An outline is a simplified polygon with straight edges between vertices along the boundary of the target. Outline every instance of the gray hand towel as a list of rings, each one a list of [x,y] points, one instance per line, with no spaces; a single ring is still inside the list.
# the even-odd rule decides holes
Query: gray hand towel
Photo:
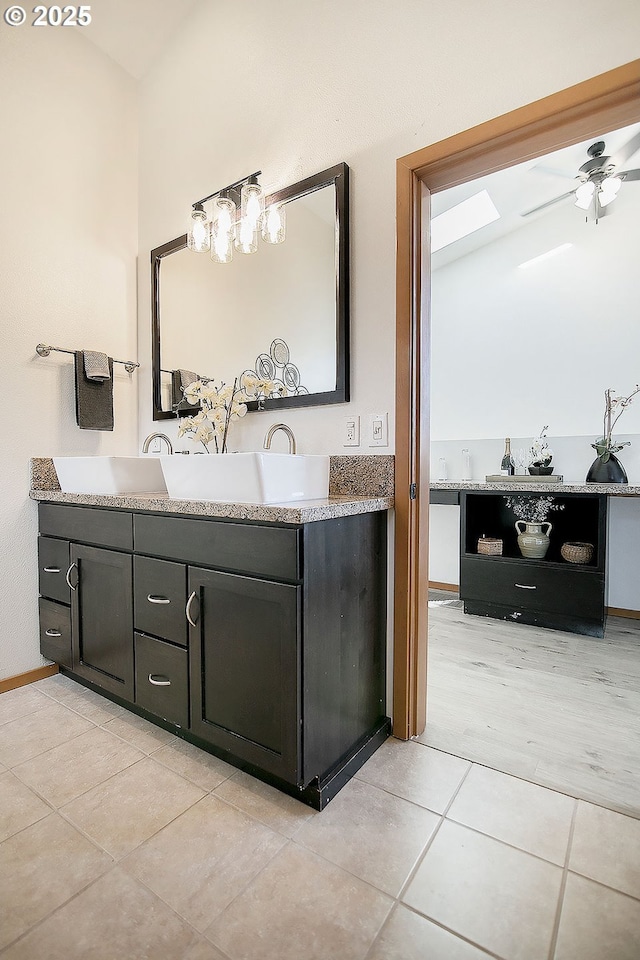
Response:
[[[111,371],[108,357],[106,353],[84,350],[84,372],[87,379],[94,381],[100,382],[111,379]]]
[[[75,375],[75,393],[76,419],[78,426],[82,429],[113,431],[114,426],[113,403],[113,359],[108,357],[108,370],[110,379],[98,381],[88,379],[85,373],[84,356],[82,350],[74,353]]]
[[[181,369],[172,371],[172,399],[173,409],[178,411],[179,415],[185,415],[200,409],[200,404],[192,405],[184,398],[184,389],[197,379],[199,379],[197,373]]]

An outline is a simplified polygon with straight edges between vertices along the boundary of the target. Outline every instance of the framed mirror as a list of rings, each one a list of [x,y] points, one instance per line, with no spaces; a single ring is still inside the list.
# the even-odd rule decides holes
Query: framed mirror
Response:
[[[286,204],[286,240],[278,244],[261,243],[255,255],[247,256],[237,252],[230,264],[213,263],[207,253],[198,254],[188,249],[186,234],[151,251],[152,279],[152,373],[154,421],[174,418],[182,370],[217,382],[231,383],[247,371],[255,371],[259,378],[279,382],[281,394],[249,402],[249,410],[268,410],[348,402],[349,390],[349,169],[343,162],[268,196],[265,204]]]

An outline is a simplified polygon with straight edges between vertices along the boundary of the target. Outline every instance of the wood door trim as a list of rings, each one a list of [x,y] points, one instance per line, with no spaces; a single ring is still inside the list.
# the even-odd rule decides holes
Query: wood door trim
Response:
[[[429,233],[423,230],[423,222],[428,224],[424,201],[430,194],[640,120],[640,59],[622,66],[496,118],[396,160],[397,205],[396,296],[396,428],[394,642],[393,735],[405,739],[423,732],[426,714],[427,603],[428,571],[428,466],[429,458],[428,377],[420,374],[426,368],[429,346],[428,292],[430,279]],[[410,484],[416,484],[417,499],[410,499]]]

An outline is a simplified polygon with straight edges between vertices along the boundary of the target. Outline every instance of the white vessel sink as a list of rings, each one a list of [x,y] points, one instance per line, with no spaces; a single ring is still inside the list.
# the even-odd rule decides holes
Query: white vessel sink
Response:
[[[270,504],[327,498],[329,486],[329,457],[283,454],[267,452],[253,452],[221,455],[210,454],[182,456],[164,456],[160,457],[169,497],[179,499],[215,501],[232,503]]]
[[[62,491],[67,493],[88,494],[111,494],[160,493],[166,495],[166,487],[159,457],[86,456],[86,457],[54,457],[53,461]]]

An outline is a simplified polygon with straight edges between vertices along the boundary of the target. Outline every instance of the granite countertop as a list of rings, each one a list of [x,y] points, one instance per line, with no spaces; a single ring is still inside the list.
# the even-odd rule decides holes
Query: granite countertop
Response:
[[[304,523],[393,509],[394,457],[390,455],[356,456],[331,456],[330,464],[329,498],[323,499],[264,505],[256,504],[173,499],[166,494],[134,494],[110,495],[65,493],[61,491],[51,457],[31,459],[31,489],[29,495],[32,500],[101,507],[264,522]]]
[[[549,493],[563,494],[574,493],[606,494],[612,496],[640,496],[640,486],[630,484],[598,483],[591,483],[577,482],[573,483],[557,482],[531,481],[516,479],[512,481],[501,482],[497,481],[492,482],[469,480],[434,481],[430,482],[430,490],[466,491],[483,490],[508,493],[512,492]]]
[[[296,503],[272,504],[267,505],[172,499],[162,494],[97,495],[80,494],[68,494],[58,490],[31,490],[29,496],[35,500],[70,504],[95,506],[122,509],[172,513],[186,515],[269,522],[304,523],[365,513],[387,510],[393,508],[393,497],[332,497],[322,500],[300,501]]]

